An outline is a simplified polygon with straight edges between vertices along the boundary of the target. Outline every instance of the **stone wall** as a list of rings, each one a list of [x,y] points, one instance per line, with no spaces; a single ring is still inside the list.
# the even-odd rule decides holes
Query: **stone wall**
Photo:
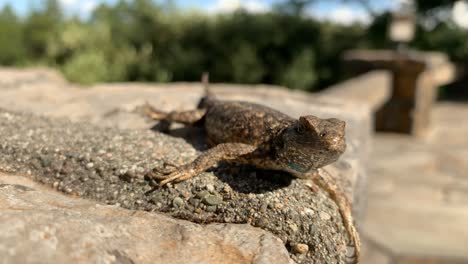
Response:
[[[100,249],[89,260],[101,253],[107,258],[146,263],[154,253],[167,248],[163,243],[149,246],[147,251],[137,252],[135,247],[126,248],[136,237],[150,242],[155,234],[136,227],[132,215],[142,215],[141,211],[151,211],[144,216],[150,227],[162,225],[166,216],[174,217],[168,222],[179,227],[174,232],[177,241],[169,243],[174,250],[171,254],[159,255],[160,259],[174,263],[185,263],[182,258],[174,260],[169,255],[189,256],[198,254],[198,247],[182,246],[201,239],[209,245],[226,236],[253,241],[240,246],[236,241],[209,249],[234,256],[231,263],[268,263],[268,251],[262,252],[268,244],[273,251],[277,246],[273,235],[281,240],[282,248],[273,255],[281,263],[292,261],[299,263],[344,263],[352,250],[335,204],[323,191],[312,192],[307,181],[292,178],[284,173],[257,170],[247,167],[221,166],[189,181],[165,188],[157,188],[144,175],[151,168],[161,166],[166,162],[182,164],[193,159],[199,151],[206,149],[202,131],[177,129],[169,136],[148,129],[155,124],[130,111],[147,100],[163,110],[186,109],[194,108],[203,93],[202,84],[102,84],[91,87],[81,87],[69,84],[55,77],[44,77],[38,83],[21,81],[38,75],[36,71],[21,71],[15,75],[10,69],[6,72],[0,70],[0,79],[8,77],[17,85],[0,85],[0,165],[2,172],[0,194],[12,198],[2,205],[5,213],[0,223],[5,227],[15,218],[22,219],[22,227],[11,233],[12,244],[5,248],[11,262],[22,261],[31,262],[26,256],[33,246],[40,245],[45,251],[38,253],[45,262],[61,262],[90,255],[85,244],[77,244],[63,238],[71,234],[57,230],[74,227],[85,233],[94,232],[92,226],[110,226],[103,229],[103,236],[118,237],[114,244],[98,237],[88,244]],[[333,96],[319,96],[286,90],[280,87],[221,85],[212,84],[211,88],[218,97],[258,102],[280,110],[294,117],[304,114],[312,114],[322,117],[337,117],[347,122],[347,151],[338,162],[324,168],[338,181],[353,203],[354,216],[359,224],[365,208],[366,162],[369,150],[371,130],[371,106]],[[21,175],[50,187],[49,191],[37,190],[24,182],[10,182],[12,175]],[[134,230],[127,240],[112,231],[113,227]],[[43,210],[53,210],[60,221],[52,225]],[[79,255],[65,255],[59,250],[81,246]],[[68,195],[67,205],[58,202],[60,198],[50,190],[58,190]],[[73,197],[88,198],[101,205],[95,208],[88,202]],[[197,263],[218,263],[215,257]],[[50,201],[49,206],[34,208],[45,200]],[[115,223],[102,215],[116,215]],[[88,225],[72,222],[76,217],[80,218]],[[308,251],[297,250],[299,245],[307,245]],[[182,219],[206,225],[201,226],[175,219]],[[266,231],[258,230],[239,224],[248,224]],[[86,236],[77,236],[78,241],[87,241]],[[120,205],[126,210],[105,205]]]

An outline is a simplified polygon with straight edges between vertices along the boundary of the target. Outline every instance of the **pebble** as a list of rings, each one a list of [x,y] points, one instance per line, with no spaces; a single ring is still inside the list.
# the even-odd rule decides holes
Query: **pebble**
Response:
[[[293,245],[292,249],[295,253],[300,254],[306,254],[309,250],[309,246],[306,244],[299,243],[294,245]]]
[[[307,209],[304,209],[304,213],[308,215],[312,215],[316,212],[315,211],[309,208],[305,208]]]
[[[201,191],[196,194],[197,197],[201,199],[203,199],[207,197],[209,195],[210,195],[209,191],[203,190],[205,191]]]
[[[309,227],[309,233],[310,235],[314,235],[316,233],[317,229],[315,225],[314,224],[310,224]]]
[[[226,184],[225,186],[224,184],[223,190],[225,193],[229,193],[232,192],[232,188],[230,186]]]
[[[207,190],[212,193],[213,191],[214,193],[215,189],[213,185],[211,184],[207,184],[206,187]]]
[[[43,167],[49,167],[51,165],[52,161],[52,160],[46,157],[41,157],[41,163]]]
[[[294,223],[290,223],[289,226],[291,230],[295,233],[298,231],[298,226]]]
[[[193,197],[189,199],[188,202],[195,207],[198,207],[200,203],[200,199],[197,199]]]
[[[207,206],[206,211],[209,212],[216,212],[217,208],[217,206],[215,205],[211,205],[213,206]]]
[[[209,195],[202,199],[203,203],[207,204],[208,205],[217,205],[223,202],[222,197],[221,197],[218,195],[212,194],[214,195]]]
[[[182,198],[179,197],[175,197],[177,198],[174,198],[172,202],[173,204],[173,206],[181,208],[179,207],[182,207],[184,204],[184,202]]]
[[[261,227],[265,227],[269,224],[269,220],[266,218],[262,217],[258,219],[257,222],[257,226]]]
[[[331,218],[331,216],[327,213],[322,211],[322,212],[319,213],[320,218],[323,220],[330,220]]]
[[[86,164],[86,168],[89,169],[93,168],[94,167],[94,163],[90,162]]]
[[[279,203],[275,203],[274,206],[274,208],[281,210],[284,206],[283,204]]]

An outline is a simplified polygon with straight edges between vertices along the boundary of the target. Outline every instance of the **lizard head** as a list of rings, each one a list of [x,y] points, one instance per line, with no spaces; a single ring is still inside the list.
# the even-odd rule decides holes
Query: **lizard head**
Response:
[[[280,142],[277,147],[276,151],[278,158],[288,169],[293,171],[295,175],[307,172],[311,170],[319,168],[336,161],[346,148],[345,135],[345,122],[335,118],[323,119],[309,115],[307,116],[302,116],[295,122],[290,125],[284,132],[281,137]]]

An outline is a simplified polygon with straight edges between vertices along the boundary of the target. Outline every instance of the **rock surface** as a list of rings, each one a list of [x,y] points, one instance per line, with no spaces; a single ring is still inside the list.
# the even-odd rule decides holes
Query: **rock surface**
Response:
[[[231,167],[221,166],[212,173],[205,173],[191,180],[166,188],[155,187],[150,180],[144,177],[147,171],[154,167],[162,168],[163,161],[178,164],[187,162],[195,157],[196,151],[192,146],[181,139],[146,130],[123,130],[112,128],[102,128],[86,123],[73,123],[63,119],[53,119],[5,111],[0,111],[0,171],[30,175],[37,181],[71,195],[95,199],[108,204],[116,204],[129,209],[163,212],[175,217],[201,223],[248,223],[270,231],[282,239],[284,243],[305,243],[314,249],[304,255],[291,255],[298,262],[305,263],[313,259],[320,263],[336,262],[344,263],[347,247],[347,237],[342,224],[341,218],[333,201],[322,190],[315,194],[304,184],[304,180],[294,179],[286,173],[269,171],[261,171],[247,167]]]
[[[363,257],[363,264],[384,263],[411,264],[424,263],[451,264],[468,263],[468,191],[468,137],[468,124],[464,121],[468,115],[468,105],[444,102],[436,104],[433,110],[433,134],[425,140],[417,140],[411,137],[393,134],[378,134],[375,139],[375,144],[370,164],[370,172],[373,176],[369,184],[369,206],[363,232],[370,241],[368,255]]]
[[[165,111],[175,110],[194,109],[203,93],[203,85],[194,83],[156,84],[126,83],[118,84],[101,84],[90,87],[82,87],[66,83],[48,71],[27,70],[0,70],[0,79],[10,79],[8,89],[0,84],[0,105],[5,109],[19,111],[25,111],[53,117],[65,117],[73,121],[85,121],[100,126],[127,129],[147,129],[156,124],[130,112],[136,107],[148,102]],[[267,105],[295,117],[305,114],[313,114],[323,118],[336,117],[347,121],[347,150],[342,158],[341,162],[328,167],[338,179],[343,179],[343,186],[354,200],[353,207],[355,218],[359,223],[365,211],[366,183],[367,185],[366,164],[371,142],[372,125],[370,107],[361,103],[349,102],[326,95],[316,96],[300,91],[293,91],[280,87],[262,85],[248,86],[224,84],[212,84],[210,87],[217,96],[224,99],[250,101]],[[178,131],[175,136],[182,136],[193,144],[200,150],[206,148],[193,131]],[[22,79],[34,79],[36,76],[50,76],[39,83],[23,85]]]
[[[285,173],[259,170],[248,167],[231,167],[222,165],[191,180],[166,188],[155,188],[153,183],[143,175],[153,167],[163,167],[164,161],[181,165],[195,158],[197,152],[206,149],[202,131],[194,129],[175,129],[172,137],[148,130],[154,124],[129,111],[146,100],[164,110],[193,108],[202,94],[202,85],[180,84],[155,86],[130,84],[101,85],[85,89],[54,81],[37,85],[23,85],[16,88],[0,89],[0,104],[10,110],[0,110],[0,170],[9,173],[21,173],[53,188],[69,194],[93,199],[108,204],[116,204],[128,209],[161,212],[174,217],[201,223],[247,223],[269,231],[281,239],[290,251],[290,256],[296,263],[345,263],[348,240],[336,206],[323,191],[312,193],[303,180],[294,179]],[[369,109],[327,98],[316,100],[308,94],[277,89],[258,87],[246,90],[235,86],[213,85],[214,92],[222,98],[237,99],[261,102],[294,116],[313,113],[321,117],[337,117],[347,121],[347,151],[340,161],[326,168],[341,184],[349,196],[354,198],[355,216],[362,214],[366,178],[364,165],[367,157],[370,133]],[[301,243],[310,247],[306,254],[295,254],[290,247]],[[39,117],[21,111],[39,113],[50,117]]]
[[[27,178],[16,176],[8,176],[0,174],[0,231],[0,255],[4,264],[15,263],[120,263],[124,264],[139,263],[213,263],[253,263],[258,264],[281,263],[292,263],[281,240],[266,232],[248,225],[238,225],[214,224],[203,226],[157,214],[122,209],[116,206],[104,205],[78,198],[74,198],[53,192],[32,182]]]

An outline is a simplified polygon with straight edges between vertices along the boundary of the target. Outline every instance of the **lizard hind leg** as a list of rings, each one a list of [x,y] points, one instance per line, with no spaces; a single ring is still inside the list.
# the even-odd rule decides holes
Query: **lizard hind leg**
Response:
[[[355,227],[351,213],[351,206],[347,198],[344,193],[337,185],[335,179],[324,170],[323,169],[314,174],[312,179],[314,182],[316,184],[327,192],[332,200],[336,203],[344,225],[349,237],[354,245],[354,256],[348,257],[351,258],[351,263],[359,263],[361,243],[360,240],[359,235]]]
[[[207,109],[198,109],[182,111],[176,111],[166,112],[158,110],[154,107],[147,103],[142,106],[138,108],[142,114],[154,120],[164,121],[169,124],[175,122],[185,124],[193,124],[203,119],[206,113]]]
[[[178,165],[168,161],[164,161],[161,163],[163,163],[161,168],[158,167],[154,168],[146,174],[152,178],[159,180],[165,180],[167,177],[163,175],[168,175],[178,170]]]

